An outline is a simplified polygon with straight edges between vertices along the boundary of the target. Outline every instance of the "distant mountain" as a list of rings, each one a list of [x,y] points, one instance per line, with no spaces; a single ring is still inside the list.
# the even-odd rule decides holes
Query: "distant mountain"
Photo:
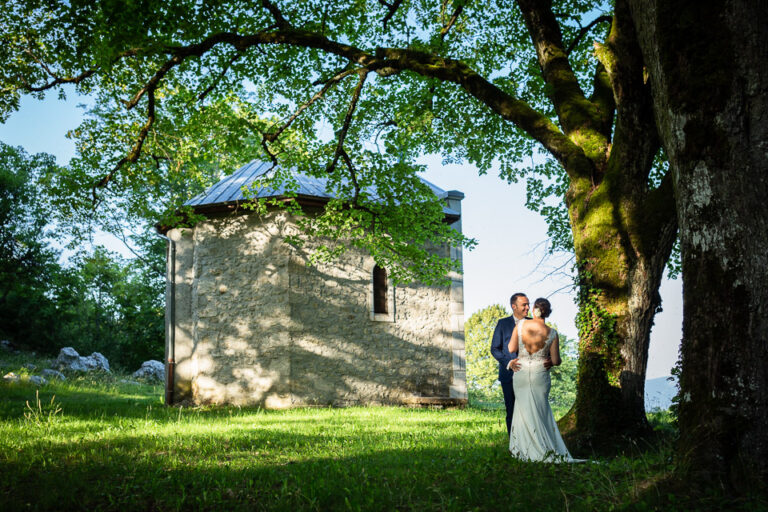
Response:
[[[645,386],[645,408],[647,412],[657,408],[665,410],[670,407],[672,399],[677,393],[677,388],[676,379],[672,377],[661,377],[647,380]],[[670,382],[670,378],[675,379]]]

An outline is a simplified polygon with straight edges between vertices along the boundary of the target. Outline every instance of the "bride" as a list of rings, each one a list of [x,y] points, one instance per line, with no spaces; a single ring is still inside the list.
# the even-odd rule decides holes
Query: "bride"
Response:
[[[577,462],[569,453],[562,439],[549,404],[548,398],[551,385],[550,374],[543,364],[550,357],[553,365],[560,365],[559,340],[556,330],[547,326],[544,321],[551,314],[551,305],[547,299],[539,298],[534,303],[532,319],[524,319],[518,322],[512,334],[509,345],[509,353],[518,353],[517,364],[513,363],[515,372],[513,383],[515,402],[510,435],[509,449],[513,456],[520,459],[530,461],[563,462]]]

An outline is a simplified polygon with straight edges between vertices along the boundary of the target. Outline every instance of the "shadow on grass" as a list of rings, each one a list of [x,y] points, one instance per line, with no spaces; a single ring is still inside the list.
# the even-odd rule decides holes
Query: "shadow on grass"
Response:
[[[163,394],[163,386],[146,384],[132,385],[119,385],[115,383],[101,383],[94,387],[81,387],[76,383],[54,382],[39,388],[24,382],[16,383],[0,383],[0,419],[10,419],[22,416],[27,409],[26,402],[34,406],[37,398],[45,405],[55,396],[56,403],[60,404],[66,414],[80,417],[119,416],[136,418],[145,416],[147,406],[162,407]]]
[[[188,509],[257,510],[500,510],[588,510],[612,508],[622,503],[621,490],[629,481],[608,484],[600,465],[563,466],[523,463],[510,458],[500,443],[476,442],[455,435],[439,439],[435,446],[420,448],[418,444],[400,448],[386,447],[382,434],[369,439],[379,446],[367,446],[353,436],[328,434],[242,433],[233,438],[223,437],[212,446],[208,434],[185,435],[182,445],[171,447],[128,435],[96,442],[54,447],[30,460],[3,463],[0,491],[7,510],[30,508],[41,510],[107,509],[112,510],[184,510]],[[320,445],[323,454],[312,453]]]
[[[44,387],[39,396],[43,404],[55,393],[63,411],[50,419],[24,420],[23,403],[34,397],[34,387],[23,385],[0,385],[0,510],[338,510],[706,510],[718,508],[757,510],[768,508],[759,498],[739,502],[714,490],[709,497],[695,496],[670,486],[667,479],[671,471],[669,439],[635,443],[625,456],[602,459],[598,463],[563,465],[518,462],[508,455],[501,410],[444,410],[440,411],[396,408],[298,409],[275,411],[237,407],[169,408],[160,405],[161,391],[149,386],[135,389],[108,384],[87,389],[66,383]]]

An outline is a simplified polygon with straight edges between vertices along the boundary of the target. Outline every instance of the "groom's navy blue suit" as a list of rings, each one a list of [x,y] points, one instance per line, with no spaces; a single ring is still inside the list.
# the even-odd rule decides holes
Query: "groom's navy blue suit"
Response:
[[[513,379],[514,371],[506,369],[510,361],[517,358],[517,353],[510,353],[508,349],[508,345],[516,323],[514,316],[510,316],[499,320],[496,326],[492,340],[491,347],[491,352],[494,358],[498,360],[499,364],[499,374],[498,378],[501,385],[504,397],[506,412],[506,423],[508,434],[511,429],[511,424],[515,401],[513,386]]]

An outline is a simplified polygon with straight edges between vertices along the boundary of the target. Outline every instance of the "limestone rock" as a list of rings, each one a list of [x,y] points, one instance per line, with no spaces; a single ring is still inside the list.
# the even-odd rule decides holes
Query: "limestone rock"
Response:
[[[92,353],[89,357],[80,356],[74,348],[70,347],[63,347],[54,365],[59,369],[63,369],[88,372],[86,371],[102,370],[106,372],[110,372],[109,363],[105,356],[97,352]]]
[[[3,379],[6,382],[18,382],[20,379],[20,377],[14,373],[10,372],[4,376]]]
[[[90,356],[83,358],[86,360],[86,364],[90,370],[102,370],[106,372],[110,372],[109,364],[107,358],[100,353],[94,352]]]
[[[141,368],[131,375],[135,378],[140,378],[157,381],[161,382],[165,380],[165,368],[162,362],[155,360],[150,360],[143,362]]]
[[[85,371],[85,368],[80,361],[81,357],[73,347],[63,347],[60,351],[55,363],[56,367],[60,369],[67,369]]]
[[[29,378],[29,382],[33,383],[34,385],[39,386],[46,385],[48,381],[44,378],[40,376],[30,376]]]
[[[41,373],[43,377],[50,379],[58,379],[63,381],[67,380],[65,375],[58,371],[51,369],[44,369]]]
[[[36,370],[37,366],[31,363],[26,363],[22,366],[25,368],[31,371],[32,371]]]
[[[8,340],[0,340],[0,349],[2,349],[6,351],[12,351],[13,347],[12,343]]]

